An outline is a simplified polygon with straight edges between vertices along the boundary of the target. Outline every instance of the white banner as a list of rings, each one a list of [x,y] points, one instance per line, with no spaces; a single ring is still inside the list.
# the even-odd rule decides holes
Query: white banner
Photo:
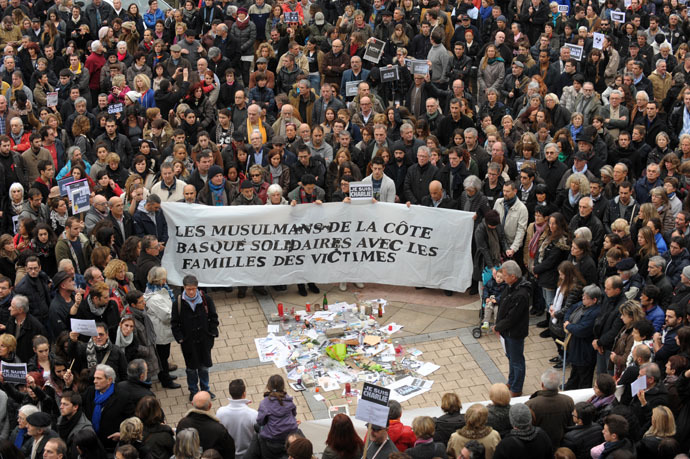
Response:
[[[163,203],[162,208],[168,224],[169,237],[161,264],[167,269],[169,283],[180,286],[185,275],[194,274],[203,286],[243,286],[305,283],[368,282],[397,285],[439,288],[455,291],[464,291],[470,286],[472,273],[471,243],[473,228],[472,213],[460,211],[385,203],[357,205],[330,203],[321,205],[212,207],[186,203]]]

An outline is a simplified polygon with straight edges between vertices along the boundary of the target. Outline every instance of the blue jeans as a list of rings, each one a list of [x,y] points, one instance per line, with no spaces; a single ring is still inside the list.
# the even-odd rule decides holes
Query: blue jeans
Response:
[[[208,368],[204,367],[199,367],[199,369],[191,369],[187,368],[186,370],[188,388],[191,394],[196,394],[199,390],[199,385],[201,386],[201,390],[205,391],[209,391],[209,373]]]
[[[308,75],[307,79],[309,80],[311,87],[316,93],[318,96],[320,93],[320,76],[321,75],[318,74],[314,75]]]
[[[544,299],[546,306],[545,305],[547,313],[549,309],[553,302],[555,296],[556,290],[554,289],[542,288],[542,295]]]
[[[516,393],[521,393],[522,391],[526,371],[525,367],[524,350],[524,339],[516,339],[505,337],[505,341],[506,355],[509,360],[509,371],[508,384],[510,387],[510,391]]]
[[[607,373],[612,374],[607,369],[610,359],[611,351],[605,350],[603,354],[599,354],[597,351],[596,358],[597,356],[596,365],[596,375]]]

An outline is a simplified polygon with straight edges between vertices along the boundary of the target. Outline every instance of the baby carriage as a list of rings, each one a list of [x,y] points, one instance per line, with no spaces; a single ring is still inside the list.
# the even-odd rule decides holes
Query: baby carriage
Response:
[[[480,339],[483,333],[488,333],[489,329],[489,325],[487,321],[485,321],[486,314],[487,300],[491,300],[497,303],[503,287],[503,283],[499,284],[493,276],[492,269],[487,267],[483,270],[482,275],[481,290],[482,301],[479,313],[479,324],[472,329],[472,336],[476,339]],[[493,269],[499,269],[497,267]]]

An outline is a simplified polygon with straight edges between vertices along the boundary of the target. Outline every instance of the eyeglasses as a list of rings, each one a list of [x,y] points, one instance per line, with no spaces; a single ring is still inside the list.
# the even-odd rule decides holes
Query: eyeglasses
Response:
[[[250,174],[251,177],[261,177],[261,174]]]

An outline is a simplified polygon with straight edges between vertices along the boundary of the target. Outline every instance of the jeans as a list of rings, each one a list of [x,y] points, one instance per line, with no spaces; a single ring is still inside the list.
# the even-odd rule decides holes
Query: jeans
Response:
[[[552,304],[555,296],[556,290],[554,289],[542,288],[542,295],[544,299],[547,313]]]
[[[613,374],[607,370],[607,368],[610,361],[610,357],[611,351],[605,349],[603,355],[597,352],[596,371],[597,375],[605,373]]]
[[[508,384],[510,387],[510,391],[516,393],[521,393],[525,377],[524,338],[516,339],[505,337],[505,341],[506,355],[509,360],[509,371]]]
[[[316,93],[318,96],[320,93],[320,74],[316,73],[318,74],[309,74],[307,78],[310,83],[311,87]]]
[[[204,367],[199,367],[199,369],[191,369],[187,368],[186,370],[188,388],[191,394],[196,394],[199,390],[199,385],[201,386],[201,390],[205,391],[209,391],[209,373],[208,368]]]

